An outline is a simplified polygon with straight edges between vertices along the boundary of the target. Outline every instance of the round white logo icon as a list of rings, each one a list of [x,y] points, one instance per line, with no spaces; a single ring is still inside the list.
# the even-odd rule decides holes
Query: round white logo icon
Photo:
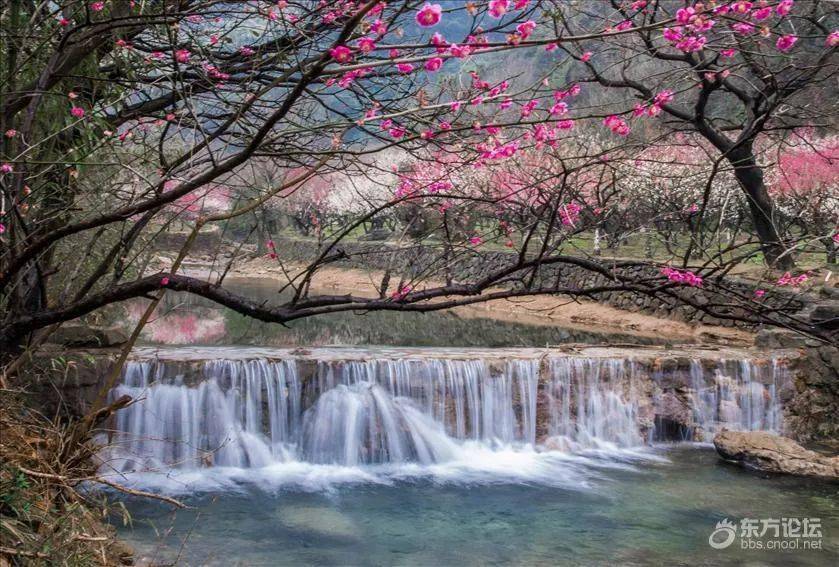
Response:
[[[726,518],[716,524],[716,529],[709,535],[708,542],[711,547],[715,549],[724,549],[732,544],[736,536],[736,532],[735,525]]]

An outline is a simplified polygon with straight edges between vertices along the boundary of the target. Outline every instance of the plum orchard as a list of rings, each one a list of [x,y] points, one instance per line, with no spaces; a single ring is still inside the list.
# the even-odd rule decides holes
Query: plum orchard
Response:
[[[559,293],[590,297],[616,290],[691,302],[673,290],[700,286],[732,295],[725,303],[694,306],[730,319],[732,304],[742,308],[737,317],[813,331],[783,308],[727,288],[720,278],[737,262],[761,253],[770,265],[791,270],[796,246],[835,234],[828,221],[816,235],[792,233],[766,187],[762,154],[794,135],[815,141],[835,126],[836,15],[829,1],[744,2],[505,0],[430,3],[412,0],[233,2],[190,0],[32,3],[12,0],[2,8],[2,40],[0,286],[3,316],[0,347],[8,353],[69,321],[138,296],[159,300],[168,288],[197,294],[252,317],[280,323],[322,313],[352,310],[428,311],[495,298]],[[303,199],[313,186],[319,202],[345,203],[326,231],[316,213],[321,250],[304,269],[290,269],[277,287],[292,291],[289,302],[273,307],[254,302],[214,281],[184,275],[179,268],[201,230],[245,222],[261,234],[260,218],[286,200]],[[312,295],[318,268],[342,258],[341,241],[384,221],[423,240],[440,255],[424,272],[425,281],[387,273],[372,297]],[[602,260],[577,245],[592,234],[613,237],[666,227],[666,231],[685,231],[688,244],[664,259]],[[446,277],[452,264],[496,248],[508,251],[506,264],[465,282]],[[190,232],[175,264],[164,274],[146,268],[162,237],[174,227]],[[687,179],[663,181],[671,157],[660,147],[687,146]],[[562,280],[562,265],[590,271],[609,282],[582,288]],[[667,202],[633,208],[632,192]],[[654,176],[631,164],[660,162]],[[736,231],[738,238],[711,238],[722,230]]]

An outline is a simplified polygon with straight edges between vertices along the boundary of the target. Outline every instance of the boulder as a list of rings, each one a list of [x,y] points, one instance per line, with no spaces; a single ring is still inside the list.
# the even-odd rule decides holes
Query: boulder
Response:
[[[839,480],[839,457],[823,455],[806,449],[791,439],[765,432],[756,431],[750,432],[740,432],[723,430],[714,437],[714,444],[717,451],[725,460],[737,463],[744,467],[766,472],[818,477]]]
[[[810,320],[816,325],[829,330],[839,330],[839,301],[834,300],[824,302],[815,306],[810,314]]]

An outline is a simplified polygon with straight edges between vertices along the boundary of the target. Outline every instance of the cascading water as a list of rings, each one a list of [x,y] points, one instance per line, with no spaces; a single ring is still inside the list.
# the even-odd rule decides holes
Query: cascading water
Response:
[[[694,421],[697,428],[696,439],[710,441],[722,427],[734,430],[782,432],[782,408],[779,395],[779,389],[790,382],[787,369],[774,359],[769,367],[759,367],[746,360],[734,361],[726,360],[720,361],[709,380],[700,360],[693,360],[690,369],[692,391],[691,400]],[[768,380],[759,380],[768,374]]]
[[[299,432],[300,386],[294,362],[269,362],[265,360],[235,361],[217,360],[204,363],[202,378],[194,385],[185,385],[183,373],[167,378],[165,364],[144,361],[127,363],[122,383],[114,389],[114,396],[128,395],[140,402],[118,413],[116,417],[116,435],[112,442],[121,462],[115,466],[120,469],[141,469],[172,465],[187,467],[212,465],[242,467],[264,466],[285,455],[286,446]],[[267,413],[268,423],[263,422]]]
[[[117,413],[106,465],[120,471],[222,468],[255,469],[290,463],[351,467],[408,464],[425,467],[484,458],[489,450],[495,456],[541,452],[579,453],[591,449],[615,451],[643,447],[660,412],[655,400],[666,386],[672,394],[684,391],[684,414],[691,416],[694,438],[704,439],[718,428],[780,430],[782,422],[778,390],[788,381],[785,368],[776,362],[768,366],[749,361],[722,361],[712,370],[696,359],[687,370],[655,371],[653,363],[615,358],[531,354],[507,359],[395,356],[358,360],[289,356],[276,360],[265,357],[241,360],[221,359],[195,363],[143,360],[128,363],[114,396],[128,395],[141,401]]]
[[[551,372],[548,381],[548,414],[550,421],[548,429],[550,445],[565,450],[575,450],[592,447],[629,447],[643,444],[643,438],[640,433],[638,399],[635,388],[634,365],[620,360],[598,360],[578,358],[557,358],[550,361]]]
[[[361,381],[349,386],[341,384],[322,394],[314,406],[305,414],[302,441],[303,448],[302,455],[311,462],[355,466],[360,464],[414,462],[429,464],[451,459],[456,448],[441,425],[419,409],[411,399],[392,396],[377,384]]]

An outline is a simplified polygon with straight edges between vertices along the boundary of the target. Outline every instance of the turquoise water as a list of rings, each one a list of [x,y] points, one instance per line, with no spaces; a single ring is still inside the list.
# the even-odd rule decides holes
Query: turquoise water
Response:
[[[125,503],[133,517],[133,527],[120,527],[120,532],[147,561],[166,562],[176,558],[187,565],[565,565],[612,563],[622,565],[834,565],[839,563],[839,485],[818,481],[751,473],[721,462],[712,448],[685,445],[653,448],[633,453],[596,453],[558,458],[496,456],[494,468],[465,469],[371,474],[363,469],[324,471],[324,467],[270,472],[245,471],[225,474],[226,484],[198,483],[183,487],[182,499],[193,508],[172,513],[167,505],[156,502],[129,500]],[[709,547],[708,536],[725,517],[737,524],[742,518],[777,519],[784,517],[821,519],[820,550],[796,551],[743,550],[739,533],[731,547],[718,551]],[[753,540],[767,542],[770,536]]]

